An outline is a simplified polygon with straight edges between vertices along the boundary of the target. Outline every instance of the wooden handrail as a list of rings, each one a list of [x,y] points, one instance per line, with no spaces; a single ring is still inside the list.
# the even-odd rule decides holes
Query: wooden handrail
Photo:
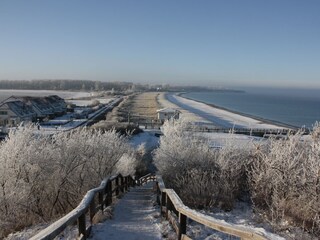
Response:
[[[152,181],[156,181],[156,176],[154,174],[150,173],[138,179],[137,182],[138,185],[142,185],[148,182]]]
[[[261,240],[266,240],[271,239],[264,234],[249,228],[230,224],[219,220],[191,209],[184,205],[182,201],[173,189],[167,189],[161,176],[156,176],[153,174],[149,174],[135,181],[131,176],[123,176],[119,174],[111,177],[102,181],[100,186],[87,192],[87,193],[77,207],[69,213],[46,228],[30,239],[33,240],[51,240],[60,234],[66,227],[78,222],[78,227],[80,239],[86,239],[91,230],[93,217],[98,211],[111,204],[113,196],[118,196],[122,192],[126,191],[130,186],[134,186],[135,184],[142,185],[147,182],[152,181],[156,181],[157,185],[157,200],[160,205],[161,213],[165,213],[166,218],[170,221],[178,235],[178,239],[192,239],[186,235],[187,217],[212,229],[244,239]],[[90,226],[86,227],[86,215],[89,212],[90,219]],[[98,196],[99,205],[95,206],[95,196]],[[115,188],[111,187],[113,182],[115,183]],[[178,220],[173,215],[174,212],[177,216]],[[112,195],[115,191],[116,195]]]
[[[176,231],[178,235],[178,239],[190,239],[186,234],[187,217],[212,229],[234,236],[238,237],[242,239],[265,240],[271,239],[264,234],[256,231],[252,229],[241,226],[233,225],[216,219],[210,216],[201,213],[191,209],[183,204],[182,200],[180,198],[173,189],[166,189],[163,181],[161,176],[157,176],[158,200],[160,204],[161,213],[165,213],[166,218],[170,221]],[[176,213],[178,220],[176,220],[173,216],[172,212]]]
[[[131,186],[135,186],[135,181],[130,175],[124,177],[120,174],[110,177],[102,181],[99,187],[88,191],[78,206],[73,210],[69,213],[52,224],[31,238],[31,240],[50,240],[54,238],[60,234],[66,227],[78,222],[78,227],[80,239],[86,239],[89,234],[91,230],[92,222],[93,217],[98,211],[103,209],[108,206],[112,203],[112,197],[117,197],[120,193],[125,191]],[[90,222],[90,226],[86,227],[86,215],[89,211]],[[98,206],[95,206],[95,197],[98,196]],[[113,182],[115,182],[116,187],[112,187]],[[116,192],[115,195],[112,193]]]

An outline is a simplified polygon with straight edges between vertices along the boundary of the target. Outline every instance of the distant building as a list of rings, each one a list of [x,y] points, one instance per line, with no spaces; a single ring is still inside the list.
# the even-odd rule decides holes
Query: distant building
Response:
[[[20,96],[13,96],[9,97],[6,101],[20,101],[24,103],[29,106],[31,106],[36,113],[38,119],[51,118],[55,117],[56,116],[60,116],[64,113],[66,112],[67,106],[64,100],[65,99],[63,99],[56,95],[52,95],[50,96],[42,97]]]
[[[175,109],[169,108],[165,108],[157,110],[157,119],[161,122],[163,123],[165,120],[168,120],[172,118],[175,119],[179,119],[180,113],[181,112]]]
[[[35,120],[37,115],[36,114],[34,110],[29,106],[20,101],[10,101],[6,102],[0,103],[0,126],[15,126],[21,123],[22,122],[30,122]]]
[[[0,126],[14,126],[18,124],[23,121],[33,121],[47,119],[62,115],[66,112],[67,106],[64,100],[58,96],[54,95],[43,97],[17,96],[12,96],[7,99],[0,104]]]

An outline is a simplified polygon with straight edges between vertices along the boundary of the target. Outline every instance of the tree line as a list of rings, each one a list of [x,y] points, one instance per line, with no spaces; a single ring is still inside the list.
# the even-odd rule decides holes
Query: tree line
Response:
[[[114,89],[116,91],[124,91],[132,88],[132,83],[126,82],[104,82],[100,81],[82,80],[0,80],[0,89],[11,89],[34,90],[69,90],[100,91],[110,90]]]

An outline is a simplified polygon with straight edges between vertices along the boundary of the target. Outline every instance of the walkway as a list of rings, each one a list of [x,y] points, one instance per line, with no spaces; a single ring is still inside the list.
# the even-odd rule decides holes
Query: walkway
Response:
[[[155,195],[153,189],[153,182],[150,182],[143,186],[133,188],[121,198],[115,206],[112,219],[93,226],[91,239],[96,240],[110,239],[133,240],[151,240],[162,239],[159,226],[159,210],[155,206]]]

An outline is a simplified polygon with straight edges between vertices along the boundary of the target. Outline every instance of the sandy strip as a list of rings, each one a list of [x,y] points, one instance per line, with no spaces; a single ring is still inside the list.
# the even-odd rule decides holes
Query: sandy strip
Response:
[[[176,95],[172,93],[168,93],[163,96],[171,103],[165,106],[168,107],[172,107],[176,106],[177,109],[181,110],[183,117],[187,116],[188,119],[195,121],[199,120],[203,122],[209,122],[219,127],[226,128],[236,128],[259,129],[282,129],[288,127],[278,125],[266,120],[266,121],[259,119],[252,118],[244,115],[239,114],[229,111],[211,106],[207,104],[189,99]],[[167,102],[163,101],[164,105]],[[194,118],[195,115],[198,118]]]

